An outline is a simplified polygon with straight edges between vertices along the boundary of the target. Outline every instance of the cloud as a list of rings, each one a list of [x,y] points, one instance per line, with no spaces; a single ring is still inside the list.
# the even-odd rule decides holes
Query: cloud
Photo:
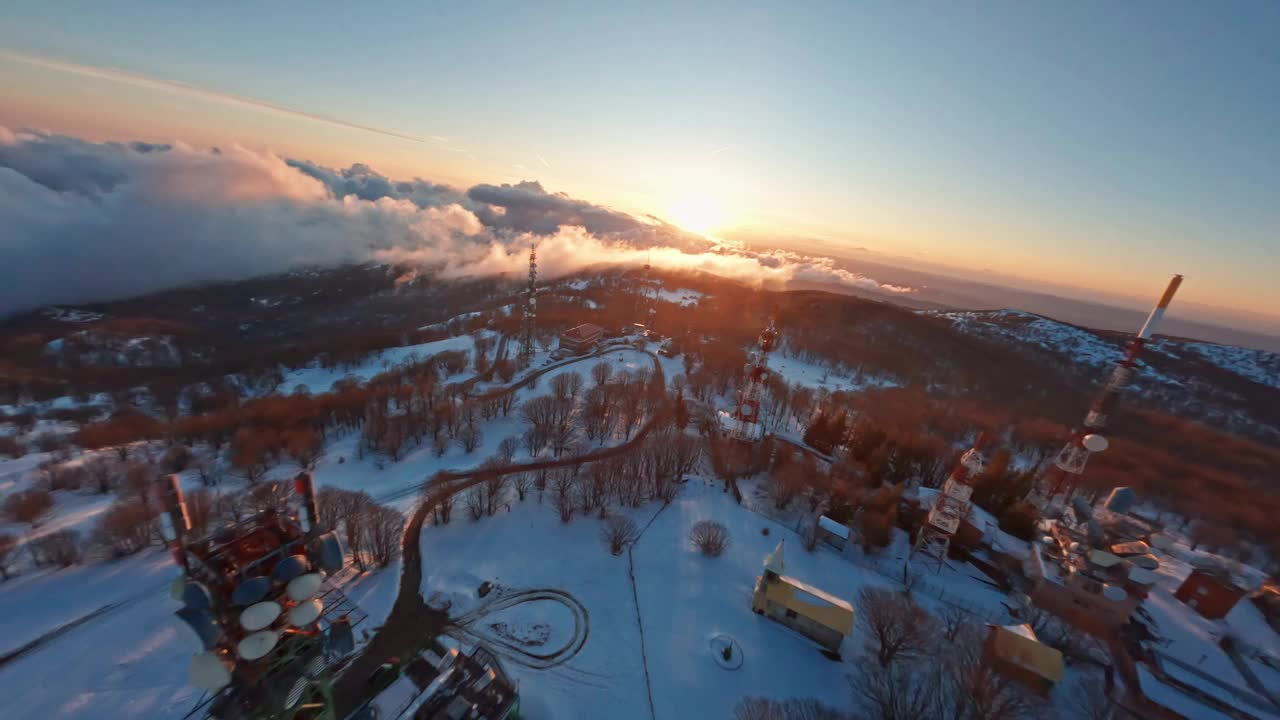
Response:
[[[182,82],[149,76],[115,68],[88,65],[14,51],[0,50],[0,57],[26,64],[67,73],[177,94],[204,100],[247,107],[309,120],[340,127],[378,134],[423,144],[423,139],[410,135],[323,114],[310,112],[250,97],[201,87]]]
[[[750,252],[737,245],[712,241],[649,217],[641,218],[546,190],[533,180],[512,185],[477,185],[465,191],[421,179],[393,180],[360,163],[339,170],[237,147],[202,149],[183,144],[93,143],[76,138],[0,128],[0,303],[0,315],[44,305],[104,301],[195,283],[241,279],[302,267],[374,261],[399,263],[451,277],[523,272],[529,246],[538,244],[541,272],[552,278],[600,264],[653,264],[659,267],[704,271],[752,282],[816,281],[899,291],[833,266],[832,260],[779,251]]]

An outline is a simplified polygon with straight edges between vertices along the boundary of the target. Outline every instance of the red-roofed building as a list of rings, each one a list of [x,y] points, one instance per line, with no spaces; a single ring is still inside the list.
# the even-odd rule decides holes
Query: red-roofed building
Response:
[[[559,345],[562,350],[569,353],[581,354],[589,351],[597,345],[603,333],[603,328],[592,323],[585,323],[565,331],[561,336]]]

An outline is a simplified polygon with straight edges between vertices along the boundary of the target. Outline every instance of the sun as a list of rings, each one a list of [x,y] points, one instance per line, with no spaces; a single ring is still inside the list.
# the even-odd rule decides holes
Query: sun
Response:
[[[668,207],[668,215],[675,224],[688,231],[706,236],[725,223],[725,211],[722,203],[716,198],[706,194],[690,193],[679,197]]]

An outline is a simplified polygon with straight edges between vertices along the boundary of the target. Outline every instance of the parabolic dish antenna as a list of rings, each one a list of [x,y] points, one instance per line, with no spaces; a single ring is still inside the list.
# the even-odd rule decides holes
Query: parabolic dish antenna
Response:
[[[341,543],[334,532],[327,532],[317,538],[312,548],[312,552],[315,557],[317,565],[326,573],[331,575],[342,569],[344,562],[344,555]]]
[[[317,599],[311,599],[300,604],[290,609],[287,615],[287,620],[290,626],[301,628],[308,626],[318,619],[323,609],[323,603]]]
[[[194,655],[189,668],[189,680],[190,684],[200,689],[212,692],[219,690],[229,684],[231,679],[230,662],[214,652],[206,652]]]
[[[323,582],[323,576],[319,573],[308,573],[295,578],[288,583],[286,590],[288,598],[295,602],[301,602],[314,596],[319,590]]]
[[[263,601],[250,606],[240,614],[240,623],[243,628],[251,632],[261,630],[275,622],[282,612],[281,606],[273,601]]]
[[[252,661],[262,658],[272,651],[279,641],[279,634],[273,631],[263,630],[248,635],[238,643],[237,651],[241,658]]]
[[[273,572],[273,580],[282,583],[287,583],[297,577],[307,572],[310,568],[310,563],[305,555],[294,555],[282,559],[276,566]]]
[[[270,590],[272,583],[270,578],[264,577],[255,577],[244,580],[232,591],[231,601],[234,605],[241,606],[251,605],[262,600]]]
[[[1091,452],[1096,453],[1104,451],[1109,447],[1109,442],[1104,436],[1096,434],[1087,434],[1082,439],[1082,443],[1085,448]]]
[[[1109,600],[1116,602],[1122,602],[1127,598],[1127,594],[1125,590],[1115,585],[1106,585],[1103,589],[1103,595]]]

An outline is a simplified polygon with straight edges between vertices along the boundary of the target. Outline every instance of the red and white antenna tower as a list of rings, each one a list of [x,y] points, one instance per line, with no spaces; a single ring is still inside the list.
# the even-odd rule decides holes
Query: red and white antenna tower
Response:
[[[962,522],[967,518],[975,482],[985,469],[987,464],[986,449],[988,444],[986,433],[980,433],[975,441],[974,446],[963,454],[940,490],[913,547],[912,556],[919,554],[932,566],[935,572],[939,571],[945,562],[951,540]]]
[[[1139,356],[1161,321],[1183,279],[1182,275],[1173,275],[1162,296],[1138,333],[1131,340],[1122,359],[1117,363],[1107,383],[1095,399],[1081,427],[1075,431],[1063,449],[1058,453],[1053,464],[1036,480],[1028,497],[1029,501],[1043,512],[1058,502],[1066,503],[1077,488],[1091,453],[1105,451],[1110,444],[1103,434],[1121,392],[1137,372]]]
[[[744,385],[739,394],[739,401],[732,415],[733,420],[732,435],[735,439],[752,443],[762,438],[764,433],[760,417],[761,400],[769,371],[767,363],[767,355],[774,349],[778,334],[772,318],[759,337],[758,346],[753,353],[745,369]]]
[[[529,262],[529,275],[524,302],[520,343],[520,347],[517,357],[518,362],[521,367],[527,366],[534,353],[534,338],[536,322],[537,290],[537,265],[536,244],[530,247]]]

